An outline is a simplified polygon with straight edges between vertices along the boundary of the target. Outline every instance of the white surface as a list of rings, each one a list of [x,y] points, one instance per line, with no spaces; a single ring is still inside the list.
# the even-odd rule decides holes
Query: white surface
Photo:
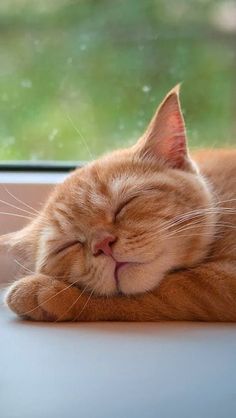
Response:
[[[236,324],[165,323],[155,324],[106,323],[88,324],[45,324],[19,321],[4,308],[0,306],[0,418],[7,418],[174,418],[236,418]],[[7,190],[34,208],[39,209],[51,189],[50,184],[61,179],[44,174],[44,179],[28,173],[20,178],[19,173],[7,174],[3,177],[1,173],[0,181],[7,183]],[[21,228],[26,222],[25,218],[0,215],[0,234]],[[0,282],[12,280],[14,276],[13,261],[2,254],[0,261]],[[7,192],[3,185],[0,189],[0,199],[7,201],[14,205],[21,206]],[[24,214],[1,203],[0,210]]]
[[[61,181],[65,178],[68,173],[64,173],[42,172],[0,172],[0,183],[11,184],[53,184],[57,183]]]
[[[25,322],[16,319],[12,314],[2,309],[0,313],[0,418],[153,418],[236,418],[236,324],[169,323],[150,324],[106,323],[48,324]]]

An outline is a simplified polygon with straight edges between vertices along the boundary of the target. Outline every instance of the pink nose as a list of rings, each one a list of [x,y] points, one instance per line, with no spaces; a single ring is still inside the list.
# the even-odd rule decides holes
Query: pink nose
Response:
[[[93,246],[93,255],[98,256],[96,255],[103,254],[108,255],[106,256],[112,255],[112,247],[111,249],[112,244],[116,241],[116,237],[115,236],[110,234],[106,234],[106,235],[101,238],[101,237],[96,241],[95,242]]]

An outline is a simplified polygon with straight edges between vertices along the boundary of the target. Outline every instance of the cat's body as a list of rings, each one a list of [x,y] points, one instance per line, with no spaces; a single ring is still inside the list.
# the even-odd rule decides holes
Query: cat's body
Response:
[[[232,260],[236,261],[236,179],[236,150],[225,150],[205,150],[194,153],[193,154],[194,161],[196,161],[201,172],[210,183],[214,192],[216,199],[219,202],[218,207],[223,209],[218,212],[217,230],[213,245],[211,247],[211,252],[210,256],[212,261],[220,262],[220,260]]]
[[[7,238],[3,238],[3,242],[24,252],[24,256],[31,259],[35,274],[18,281],[10,287],[6,299],[9,307],[19,315],[39,320],[181,320],[201,320],[236,321],[236,151],[206,151],[195,153],[194,158],[200,170],[201,175],[187,153],[184,124],[179,105],[177,89],[170,92],[153,119],[146,133],[135,146],[128,150],[118,151],[72,174],[62,185],[58,186],[40,215],[23,231]]]

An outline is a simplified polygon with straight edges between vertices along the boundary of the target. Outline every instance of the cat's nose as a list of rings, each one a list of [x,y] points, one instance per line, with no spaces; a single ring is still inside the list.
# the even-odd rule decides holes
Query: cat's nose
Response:
[[[114,235],[110,234],[106,234],[96,239],[92,244],[92,251],[94,256],[96,256],[100,254],[104,254],[108,256],[112,255],[112,244],[116,241],[116,237]]]

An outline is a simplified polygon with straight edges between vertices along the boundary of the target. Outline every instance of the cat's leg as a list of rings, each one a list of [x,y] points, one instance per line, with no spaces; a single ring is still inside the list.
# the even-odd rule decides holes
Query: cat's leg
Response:
[[[155,297],[151,294],[145,294],[138,297],[114,297],[110,298],[96,297],[82,291],[72,285],[41,274],[28,276],[17,281],[9,287],[5,296],[5,301],[9,308],[19,316],[23,318],[41,321],[66,321],[70,320],[75,321],[120,320],[152,320]]]
[[[147,321],[172,320],[226,321],[236,321],[236,262],[225,262],[218,263],[206,263],[194,268],[180,271],[168,274],[159,287],[155,291],[138,296],[130,297],[96,298],[92,297],[89,301],[89,295],[82,295],[76,304],[76,319],[88,321],[103,320]]]
[[[28,277],[20,280],[11,286],[8,292],[6,300],[10,308],[19,315],[28,317],[37,320],[73,320],[86,321],[109,320],[138,321],[181,320],[222,321],[236,321],[236,267],[234,263],[224,262],[220,263],[207,263],[191,269],[168,274],[159,287],[152,292],[132,297],[120,296],[107,298],[91,296],[74,287],[68,287],[68,284],[41,275]]]
[[[5,296],[5,301],[9,308],[18,315],[23,318],[41,321],[72,320],[76,315],[76,311],[72,305],[75,299],[80,295],[80,291],[69,284],[41,274],[30,276],[28,276],[13,283],[8,289]],[[50,310],[46,310],[49,306]],[[67,310],[71,306],[71,308],[67,311]]]

